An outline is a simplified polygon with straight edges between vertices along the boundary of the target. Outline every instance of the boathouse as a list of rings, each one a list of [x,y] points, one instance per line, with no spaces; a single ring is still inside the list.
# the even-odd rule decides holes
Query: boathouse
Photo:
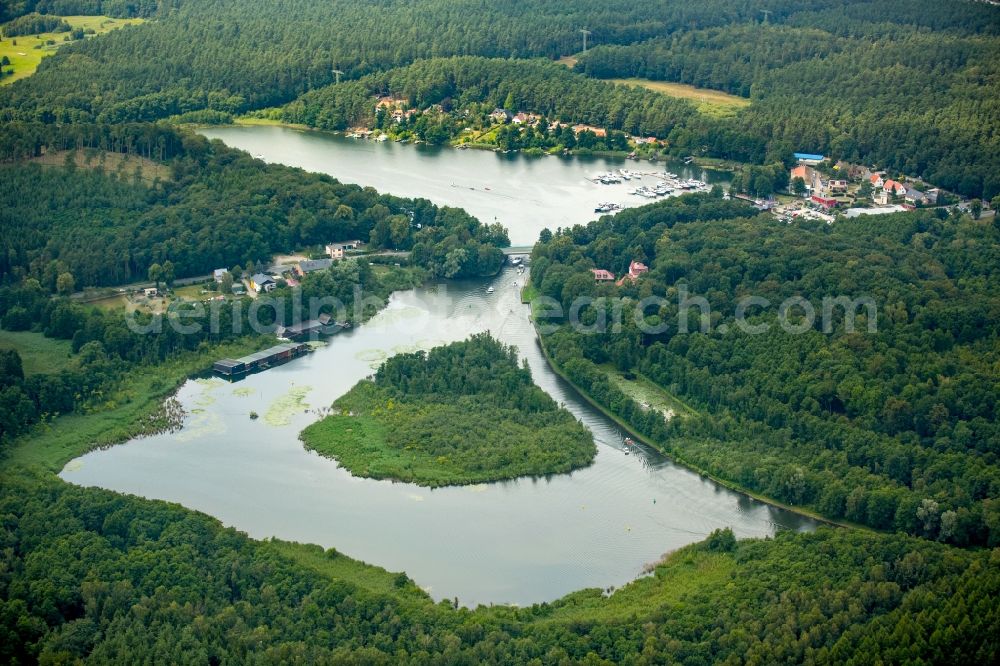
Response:
[[[305,343],[283,343],[237,359],[221,359],[213,364],[214,371],[225,376],[237,376],[258,370],[266,369],[271,366],[305,354],[309,351],[310,347]]]

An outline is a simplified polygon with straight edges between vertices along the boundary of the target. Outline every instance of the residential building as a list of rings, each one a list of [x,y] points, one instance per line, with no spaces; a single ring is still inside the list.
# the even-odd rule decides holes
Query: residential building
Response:
[[[511,113],[504,109],[498,107],[494,109],[490,116],[491,120],[497,123],[505,123],[511,120]]]
[[[884,180],[883,189],[891,195],[901,197],[905,196],[907,189],[905,185],[897,181],[889,179],[891,180]]]
[[[221,283],[226,275],[229,271],[225,268],[220,268],[213,271],[213,278],[216,283]]]
[[[330,268],[333,261],[332,259],[319,259],[317,260],[307,260],[301,261],[296,265],[295,270],[298,275],[303,276],[310,273]]]
[[[926,205],[928,202],[928,198],[924,193],[912,188],[907,188],[904,197],[906,202],[915,206],[922,205]]]
[[[634,282],[642,275],[648,272],[648,266],[638,261],[631,261],[629,268],[628,273],[621,278],[617,283],[619,286],[625,283],[626,280]]]
[[[825,190],[827,194],[843,194],[847,192],[848,182],[844,179],[830,179],[826,184]]]
[[[835,198],[827,197],[817,194],[813,194],[809,200],[827,210],[829,210],[836,206],[838,202]]]
[[[360,240],[350,240],[348,241],[332,243],[325,245],[325,253],[335,259],[343,258],[346,252],[358,250],[364,245],[364,242]]]
[[[615,279],[614,274],[604,269],[591,269],[594,276],[596,282],[613,282]]]
[[[249,286],[257,293],[266,293],[271,291],[276,288],[277,284],[271,277],[262,273],[257,273],[249,278]]]

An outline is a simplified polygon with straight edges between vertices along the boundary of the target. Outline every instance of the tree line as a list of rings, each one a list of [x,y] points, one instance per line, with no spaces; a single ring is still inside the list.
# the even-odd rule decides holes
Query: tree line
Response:
[[[569,306],[578,296],[628,296],[622,329],[584,334],[564,325],[546,341],[557,362],[579,385],[668,451],[704,470],[787,503],[813,508],[828,516],[963,545],[1000,544],[1000,484],[996,328],[992,324],[1000,314],[994,265],[1000,260],[1000,228],[994,223],[939,211],[787,225],[704,194],[633,210],[549,235],[533,251],[532,280],[541,293]],[[699,415],[666,421],[660,413],[640,407],[610,381],[600,365],[611,364],[620,372],[641,374],[695,407]],[[792,296],[804,298],[818,315],[794,335],[781,328],[778,305]],[[590,268],[604,268],[622,275],[633,259],[649,263],[651,272],[620,287],[595,284]],[[848,330],[845,305],[821,317],[823,297],[871,298],[877,309],[851,305],[854,329]],[[744,332],[736,322],[739,300],[748,295],[769,299],[770,308],[752,307],[747,314],[750,326],[769,325],[767,332]],[[705,302],[690,308],[687,332],[682,327],[682,301],[689,295]],[[638,314],[634,305],[650,295],[666,301]],[[592,323],[610,303],[585,311],[585,323]],[[800,306],[787,321],[800,327],[804,311]]]
[[[0,202],[6,214],[5,233],[0,243],[0,280],[10,282],[32,277],[53,292],[59,275],[69,271],[78,287],[121,284],[146,279],[150,265],[172,262],[177,277],[204,275],[219,267],[268,264],[273,253],[340,240],[369,240],[374,249],[413,250],[414,261],[447,278],[494,274],[504,260],[500,248],[510,244],[505,230],[497,225],[485,226],[460,209],[439,208],[425,200],[414,200],[376,194],[373,190],[340,183],[330,177],[265,163],[197,135],[160,126],[72,127],[46,140],[29,125],[22,133],[12,124],[0,150],[11,156],[64,149],[80,150],[93,156],[93,168],[44,166],[19,162],[0,166]],[[101,168],[99,152],[89,152],[88,144],[133,155],[167,156],[170,177],[147,183],[136,173],[107,173]]]

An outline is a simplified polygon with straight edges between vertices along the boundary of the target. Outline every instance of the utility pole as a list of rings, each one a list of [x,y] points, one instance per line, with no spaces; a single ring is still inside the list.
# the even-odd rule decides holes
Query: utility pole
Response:
[[[343,73],[342,71],[335,69],[331,72],[335,75],[336,79],[336,83],[339,84],[340,82],[340,78]]]
[[[578,31],[583,34],[583,52],[585,53],[587,50],[587,36],[593,33],[585,28]]]
[[[764,24],[769,23],[769,17],[772,12],[769,10],[760,10],[760,11],[764,16]]]

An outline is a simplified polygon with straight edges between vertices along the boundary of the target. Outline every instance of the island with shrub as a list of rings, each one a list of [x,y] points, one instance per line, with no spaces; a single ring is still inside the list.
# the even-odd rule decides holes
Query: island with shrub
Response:
[[[335,413],[307,427],[300,435],[307,448],[334,459],[355,476],[402,481],[432,487],[469,484],[564,473],[590,465],[597,453],[591,432],[534,383],[526,364],[519,364],[516,350],[485,333],[426,352],[401,354],[387,360],[372,377],[361,381],[333,404]]]

